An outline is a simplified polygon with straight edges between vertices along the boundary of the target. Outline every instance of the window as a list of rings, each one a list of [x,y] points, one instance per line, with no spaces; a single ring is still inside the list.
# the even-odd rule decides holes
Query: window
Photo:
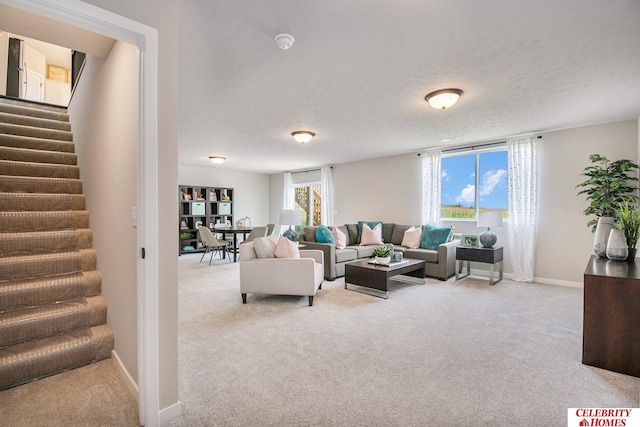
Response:
[[[296,227],[296,231],[301,232],[305,225],[314,225],[316,226],[321,224],[321,184],[303,184],[303,185],[294,185],[294,209],[301,211],[303,226]]]
[[[500,211],[505,220],[507,216],[508,207],[507,188],[507,150],[495,150],[451,155],[442,157],[441,162],[442,177],[441,182],[441,217],[447,219],[475,219],[480,211]]]

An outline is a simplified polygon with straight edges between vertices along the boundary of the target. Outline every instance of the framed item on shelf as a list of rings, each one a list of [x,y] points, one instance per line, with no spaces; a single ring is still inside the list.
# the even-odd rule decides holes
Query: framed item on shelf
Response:
[[[477,247],[478,245],[478,235],[463,235],[462,240],[462,246],[469,247]]]
[[[215,191],[210,191],[210,201],[214,201],[213,202],[217,201],[217,196]]]

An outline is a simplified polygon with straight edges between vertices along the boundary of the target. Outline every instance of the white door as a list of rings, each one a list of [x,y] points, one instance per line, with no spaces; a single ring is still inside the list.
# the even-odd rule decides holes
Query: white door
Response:
[[[27,44],[24,44],[22,59],[22,70],[25,70],[22,74],[22,86],[21,98],[30,100],[43,102],[44,98],[44,77],[46,73],[46,55]]]
[[[43,76],[28,68],[25,68],[26,72],[25,87],[25,99],[30,100],[42,102],[43,100],[43,86],[44,80]]]

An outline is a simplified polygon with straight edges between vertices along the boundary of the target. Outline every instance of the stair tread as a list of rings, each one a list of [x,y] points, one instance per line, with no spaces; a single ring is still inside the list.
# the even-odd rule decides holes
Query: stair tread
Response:
[[[0,145],[0,159],[4,160],[51,164],[64,165],[77,165],[77,155],[74,153],[46,150],[40,150]]]
[[[58,140],[69,141],[73,140],[72,132],[63,130],[41,128],[16,124],[0,122],[0,132],[12,135],[16,135]]]
[[[71,126],[68,120],[67,121],[31,115],[16,114],[15,112],[2,111],[0,108],[0,121],[5,123],[26,126],[50,129],[69,131],[71,130]]]
[[[23,161],[9,160],[4,160],[0,159],[0,176],[12,176],[44,178],[54,178],[79,179],[79,167],[76,165],[72,165],[49,163]]]
[[[41,150],[61,152],[71,153],[75,153],[75,144],[71,141],[63,141],[58,139],[38,138],[29,136],[0,133],[0,146],[9,147],[16,147],[35,150]]]

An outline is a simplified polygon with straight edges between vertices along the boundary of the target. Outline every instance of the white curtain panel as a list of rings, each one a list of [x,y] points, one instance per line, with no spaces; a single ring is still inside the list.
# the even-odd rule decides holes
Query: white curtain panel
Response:
[[[512,280],[527,282],[532,282],[534,278],[536,239],[536,233],[538,218],[538,179],[536,145],[536,139],[532,137],[511,140],[507,140],[508,158],[508,236],[509,246],[508,250],[513,270]]]
[[[292,175],[290,172],[285,172],[283,175],[284,182],[283,189],[283,203],[282,210],[290,210],[294,209],[294,189]],[[287,229],[288,229],[288,225],[280,225],[280,235]]]
[[[423,224],[429,224],[439,226],[441,221],[441,164],[441,152],[438,148],[437,150],[430,150],[422,153],[422,216]]]
[[[321,223],[327,226],[334,226],[334,221],[333,217],[334,209],[333,183],[332,176],[332,167],[321,167],[321,197],[322,201],[321,206]]]

